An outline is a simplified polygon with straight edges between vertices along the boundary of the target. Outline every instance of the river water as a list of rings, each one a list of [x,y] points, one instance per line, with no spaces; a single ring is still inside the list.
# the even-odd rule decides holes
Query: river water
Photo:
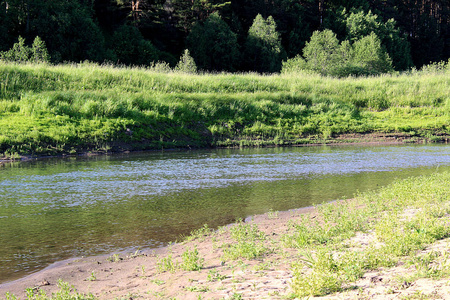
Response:
[[[160,247],[205,224],[214,227],[231,223],[238,219],[272,210],[278,211],[309,206],[327,201],[351,197],[356,193],[379,188],[398,178],[450,171],[450,145],[427,145],[377,146],[334,146],[248,149],[223,149],[180,152],[156,152],[84,158],[50,159],[23,163],[12,163],[0,167],[0,283],[16,279],[41,269],[54,262],[68,258],[129,250]]]

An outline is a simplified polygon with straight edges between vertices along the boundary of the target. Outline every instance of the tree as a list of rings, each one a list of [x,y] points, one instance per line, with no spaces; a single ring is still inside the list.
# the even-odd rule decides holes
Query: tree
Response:
[[[18,42],[14,44],[10,50],[4,52],[0,52],[0,58],[7,61],[20,62],[37,62],[35,63],[44,62],[49,62],[49,55],[45,45],[41,38],[37,36],[34,41],[31,47],[27,46],[23,37],[19,36]]]
[[[207,20],[204,23],[200,22],[195,25],[187,38],[187,45],[199,69],[220,71],[224,70],[229,71],[234,71],[239,59],[239,54],[236,34],[233,33],[230,28],[221,18],[217,12],[215,12],[209,16]]]
[[[7,5],[6,1],[0,1],[0,51],[7,50],[9,39],[8,29],[7,22],[6,23],[7,19],[6,9]]]
[[[384,22],[376,15],[371,12],[365,13],[362,10],[356,13],[352,12],[345,20],[347,31],[347,36],[346,38],[353,42],[371,34],[372,32],[380,39],[381,43],[386,49],[389,55],[392,59],[394,68],[398,70],[404,70],[412,66],[412,62],[410,50],[410,45],[397,28],[396,23],[392,18]]]
[[[38,36],[42,37],[45,41],[53,60],[57,62],[64,61],[77,61],[89,59],[95,61],[102,61],[104,58],[104,51],[105,47],[102,33],[92,18],[92,11],[90,7],[90,1],[78,1],[74,0],[58,1],[22,0],[7,0],[8,6],[6,15],[8,16],[8,30],[17,36],[21,35],[28,38]]]
[[[243,59],[247,62],[249,70],[254,70],[260,72],[278,72],[281,68],[281,62],[286,55],[281,43],[280,36],[276,29],[276,25],[274,20],[270,15],[266,20],[259,14],[258,14],[248,32],[248,35],[245,46],[245,56]]]
[[[176,71],[179,71],[185,73],[189,73],[193,74],[197,72],[197,67],[194,60],[190,55],[189,49],[185,49],[182,56],[181,55],[180,59],[175,68]]]
[[[172,0],[170,2],[173,10],[173,14],[177,20],[177,25],[181,28],[187,33],[190,32],[191,28],[199,21],[203,21],[207,19],[212,13],[217,12],[222,10],[231,4],[231,1],[221,0],[193,0],[189,1],[181,0]]]
[[[133,26],[125,25],[119,28],[113,35],[112,40],[111,47],[115,55],[115,61],[122,64],[131,65],[150,65],[153,61],[157,61],[159,58],[159,52],[150,41],[145,40],[137,28]]]
[[[353,45],[353,53],[351,61],[355,65],[359,67],[364,70],[368,74],[377,74],[386,73],[392,71],[392,63],[390,58],[386,51],[382,47],[381,42],[377,35],[373,31],[370,35],[366,36],[361,39],[356,41]]]
[[[35,62],[48,62],[50,61],[50,57],[44,41],[38,36],[34,39],[31,49],[31,60]]]
[[[392,64],[389,56],[381,45],[381,42],[374,32],[356,41],[352,44],[347,40],[340,43],[334,33],[330,30],[325,30],[321,32],[319,31],[314,32],[310,40],[307,44],[304,50],[305,61],[300,57],[296,57],[283,63],[283,73],[296,72],[303,70],[311,70],[320,74],[341,77],[352,75],[375,75],[385,73],[392,71]]]
[[[340,58],[338,52],[340,45],[335,33],[328,29],[323,31],[315,31],[312,36],[309,42],[307,42],[305,47],[303,51],[303,55],[307,61],[307,65],[309,69],[320,73],[324,75],[330,74],[333,69],[339,64]]]

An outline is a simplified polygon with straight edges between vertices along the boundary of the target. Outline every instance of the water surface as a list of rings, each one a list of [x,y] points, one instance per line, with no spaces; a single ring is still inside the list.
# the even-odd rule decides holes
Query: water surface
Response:
[[[450,145],[411,145],[366,147],[360,146],[276,148],[179,152],[158,152],[85,158],[52,159],[25,163],[12,163],[0,168],[0,282],[10,281],[41,269],[55,261],[77,256],[116,252],[137,247],[160,247],[207,223],[211,228],[233,222],[237,219],[271,210],[286,210],[353,196],[355,192],[372,190],[389,183],[395,179],[450,170]]]

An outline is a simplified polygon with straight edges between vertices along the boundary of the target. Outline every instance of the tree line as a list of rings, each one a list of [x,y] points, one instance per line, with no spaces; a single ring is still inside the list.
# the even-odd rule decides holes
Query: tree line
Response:
[[[151,65],[156,62],[164,62],[173,67],[188,55],[192,56],[197,69],[207,71],[239,71],[276,72],[298,68],[311,70],[324,74],[338,75],[355,74],[370,74],[392,70],[402,70],[450,59],[450,1],[444,0],[202,0],[0,0],[0,49],[3,59],[14,57],[13,48],[29,50],[30,58],[45,45],[44,56],[54,63],[69,61],[75,62],[87,60],[97,62],[109,62],[126,65]],[[33,45],[37,37],[39,46]]]

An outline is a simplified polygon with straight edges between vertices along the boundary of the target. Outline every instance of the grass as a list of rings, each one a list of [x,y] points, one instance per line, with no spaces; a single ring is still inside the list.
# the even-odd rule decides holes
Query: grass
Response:
[[[148,69],[111,67],[86,63],[75,65],[16,64],[0,62],[0,154],[12,158],[25,154],[67,154],[88,151],[108,151],[199,147],[284,145],[329,141],[335,134],[378,132],[402,132],[414,137],[423,137],[436,142],[449,133],[450,87],[448,68],[387,75],[377,77],[337,79],[308,74],[271,75],[243,74],[208,74],[190,75],[179,73],[159,73]]]
[[[449,276],[448,255],[432,252],[416,257],[417,251],[423,250],[428,245],[450,236],[450,226],[448,222],[450,194],[450,174],[446,173],[426,177],[413,178],[393,184],[376,193],[369,193],[359,196],[356,201],[325,204],[318,209],[319,214],[316,222],[303,222],[294,226],[294,233],[284,237],[285,246],[302,249],[302,256],[293,266],[294,277],[292,285],[295,295],[300,297],[324,295],[344,290],[370,270],[382,267],[391,267],[407,256],[412,264],[416,265],[419,278]],[[357,232],[373,235],[373,240],[365,247],[349,247],[347,243]]]
[[[230,228],[230,233],[231,237],[234,241],[230,243],[222,245],[223,251],[223,260],[236,260],[242,258],[248,259],[252,259],[257,258],[269,252],[269,250],[264,244],[266,237],[264,233],[258,229],[257,225],[253,224],[247,224],[242,222],[242,219],[237,225]]]
[[[186,248],[184,252],[182,253],[181,258],[181,263],[173,258],[171,253],[166,257],[161,258],[157,263],[157,268],[160,273],[165,272],[174,272],[178,270],[191,271],[198,271],[202,269],[204,263],[204,259],[200,257],[198,250],[196,245],[193,250]]]
[[[92,300],[97,299],[91,294],[82,294],[78,293],[74,287],[69,285],[68,283],[59,279],[58,284],[59,291],[49,296],[42,290],[38,289],[28,288],[26,291],[27,296],[27,300]],[[5,300],[17,300],[18,298],[14,295],[7,293],[5,296]]]

